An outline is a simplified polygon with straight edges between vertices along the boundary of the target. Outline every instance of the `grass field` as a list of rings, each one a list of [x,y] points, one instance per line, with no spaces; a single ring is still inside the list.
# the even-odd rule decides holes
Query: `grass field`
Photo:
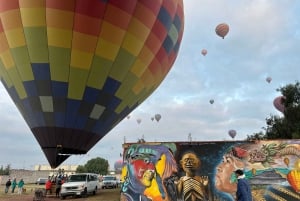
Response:
[[[25,191],[22,195],[18,195],[17,193],[12,194],[11,191],[7,194],[4,193],[5,188],[4,184],[0,186],[0,200],[3,201],[33,201],[35,189],[44,187],[44,185],[27,184],[24,186],[26,189],[26,193]],[[80,198],[67,197],[65,200],[68,201],[97,201],[119,201],[120,199],[120,189],[119,188],[115,189],[99,189],[96,195],[89,195],[88,197]],[[53,194],[48,196],[43,200],[47,201],[54,200],[60,200],[60,198],[56,198],[54,193]],[[17,188],[16,191],[14,192],[17,192]]]

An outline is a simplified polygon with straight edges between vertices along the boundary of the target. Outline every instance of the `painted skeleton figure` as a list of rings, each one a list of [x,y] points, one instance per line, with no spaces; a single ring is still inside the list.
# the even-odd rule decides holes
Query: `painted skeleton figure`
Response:
[[[201,163],[200,159],[199,159],[195,153],[189,152],[183,155],[181,161],[180,159],[180,163],[183,169],[186,174],[185,176],[181,177],[177,183],[177,187],[178,193],[182,197],[183,201],[206,201],[210,200],[208,184],[209,184],[209,180],[207,176],[200,176],[196,175],[196,170],[200,167]]]

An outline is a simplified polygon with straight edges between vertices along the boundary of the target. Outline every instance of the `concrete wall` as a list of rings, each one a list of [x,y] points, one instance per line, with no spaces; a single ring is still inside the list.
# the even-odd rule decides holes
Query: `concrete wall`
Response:
[[[239,141],[191,142],[164,142],[128,143],[123,145],[124,151],[124,164],[122,175],[123,185],[121,189],[125,196],[129,194],[134,200],[139,200],[140,198],[147,197],[154,201],[159,200],[185,200],[187,196],[206,197],[198,200],[225,201],[231,201],[235,200],[236,187],[237,179],[234,173],[235,170],[242,169],[252,188],[253,201],[259,201],[263,200],[267,201],[279,200],[300,201],[300,139],[289,140]]]
[[[47,171],[39,171],[25,170],[21,169],[17,170],[13,169],[10,171],[10,175],[4,175],[0,176],[1,177],[0,182],[1,185],[7,183],[5,182],[9,179],[7,178],[11,178],[11,179],[15,177],[17,180],[18,182],[22,177],[25,183],[35,183],[37,179],[41,177],[43,178],[47,178],[49,175],[50,171],[46,170]]]

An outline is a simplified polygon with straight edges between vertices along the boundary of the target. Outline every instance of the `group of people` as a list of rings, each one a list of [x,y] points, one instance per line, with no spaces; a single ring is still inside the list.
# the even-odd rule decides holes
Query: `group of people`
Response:
[[[47,196],[47,193],[52,193],[53,185],[55,185],[55,196],[58,197],[60,196],[61,185],[64,183],[64,178],[63,176],[59,176],[51,177],[49,176],[47,181],[45,185],[46,193]]]
[[[11,182],[11,179],[9,178],[6,183],[5,186],[5,193],[8,193],[11,187],[11,193],[15,193],[16,186],[18,189],[18,194],[22,194],[24,185],[25,184],[23,179],[21,178],[18,183],[15,177]]]

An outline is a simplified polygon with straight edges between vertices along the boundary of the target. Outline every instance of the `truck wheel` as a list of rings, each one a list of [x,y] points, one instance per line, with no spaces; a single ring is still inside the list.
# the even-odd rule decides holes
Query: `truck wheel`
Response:
[[[97,189],[97,188],[96,186],[94,192],[93,190],[93,195],[96,195]]]
[[[82,197],[87,197],[88,195],[87,188],[85,188],[83,193],[82,194],[81,198]]]

